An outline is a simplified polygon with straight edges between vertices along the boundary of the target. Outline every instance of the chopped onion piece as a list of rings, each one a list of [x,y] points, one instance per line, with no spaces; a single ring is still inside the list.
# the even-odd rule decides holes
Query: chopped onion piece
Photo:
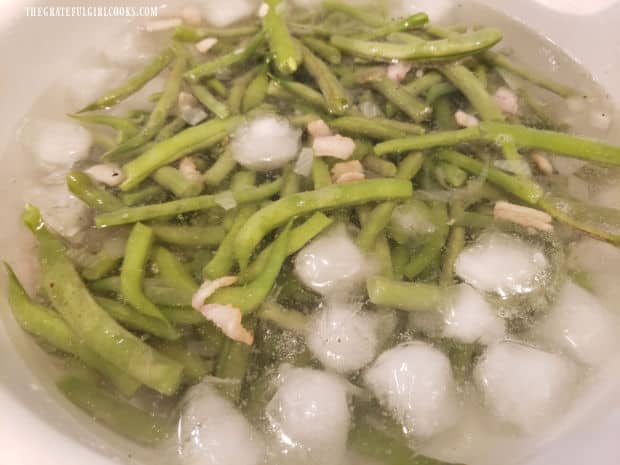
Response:
[[[318,119],[308,123],[307,128],[309,134],[314,138],[331,136],[333,134],[331,130],[327,124],[322,119]]]
[[[238,278],[235,276],[226,276],[213,280],[205,280],[198,290],[194,294],[192,298],[192,307],[198,310],[203,306],[205,301],[218,289],[231,286],[237,282]]]
[[[310,148],[304,147],[300,152],[295,165],[294,170],[295,173],[302,176],[307,177],[311,174],[314,157],[314,151]]]
[[[548,232],[553,231],[552,218],[550,215],[545,212],[535,209],[518,205],[504,201],[499,201],[495,203],[494,212],[494,218],[521,225],[525,227],[531,227]]]
[[[183,21],[179,18],[171,18],[167,19],[164,19],[152,21],[147,22],[144,27],[147,32],[154,32],[165,31],[173,29],[181,25]]]
[[[502,86],[497,89],[494,96],[495,101],[499,107],[504,113],[513,114],[517,114],[519,110],[519,104],[518,97],[511,89]]]
[[[354,160],[347,162],[335,163],[331,170],[333,182],[337,184],[365,179],[363,167],[358,160]]]
[[[192,157],[184,157],[179,164],[179,170],[182,175],[189,180],[196,180],[200,179],[201,175],[200,171],[198,171],[197,167]]]
[[[412,64],[410,63],[398,61],[398,62],[388,65],[386,74],[389,79],[399,84],[407,75],[412,68]]]
[[[313,145],[314,152],[317,157],[329,156],[345,160],[349,159],[355,150],[355,142],[351,138],[338,135],[331,136],[314,138]]]
[[[195,106],[199,103],[198,102],[194,96],[187,92],[183,91],[179,93],[177,101],[179,109],[181,110],[186,107],[191,107]]]
[[[201,40],[195,44],[195,48],[201,53],[205,54],[206,53],[214,46],[218,43],[218,38],[208,37],[206,38]]]
[[[477,117],[461,110],[455,112],[454,118],[457,124],[462,127],[474,127],[479,125],[479,121]]]
[[[199,311],[204,315],[206,319],[214,323],[214,325],[221,329],[224,334],[229,338],[247,345],[253,345],[253,334],[242,325],[242,314],[240,310],[232,305],[214,304],[208,304],[201,307]]]
[[[220,206],[226,210],[230,210],[236,208],[237,204],[236,200],[233,195],[232,191],[228,190],[217,194],[215,197],[215,202]]]
[[[208,116],[206,112],[202,109],[197,107],[183,107],[180,112],[180,116],[185,122],[192,126],[194,126],[205,120]]]
[[[117,186],[123,182],[125,178],[125,176],[121,168],[117,164],[111,163],[101,164],[92,166],[84,171],[87,175],[97,182],[113,187]]]
[[[267,3],[263,2],[262,2],[257,12],[257,16],[260,18],[264,18],[267,14],[269,11],[269,6]]]
[[[536,165],[540,172],[544,174],[549,175],[553,174],[553,166],[551,162],[545,152],[539,151],[533,151],[529,156]]]

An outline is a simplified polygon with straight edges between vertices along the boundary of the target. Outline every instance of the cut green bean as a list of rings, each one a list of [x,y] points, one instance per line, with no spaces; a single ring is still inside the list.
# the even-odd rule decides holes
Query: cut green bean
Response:
[[[296,72],[302,60],[301,52],[291,35],[284,16],[284,12],[286,5],[283,0],[264,0],[268,8],[267,12],[263,19],[263,29],[266,36],[276,69],[285,76]]]
[[[218,390],[235,403],[239,401],[243,382],[249,361],[251,346],[229,339],[225,339],[219,354],[216,366],[215,376],[228,381],[228,383],[220,385]],[[256,326],[256,320],[252,318],[245,321],[245,325],[248,330],[254,330]]]
[[[448,96],[444,96],[437,99],[433,104],[435,125],[440,131],[453,131],[459,128],[454,117],[456,108]]]
[[[171,330],[169,325],[165,324],[159,319],[150,317],[140,313],[128,306],[116,300],[103,297],[95,296],[95,300],[99,306],[103,309],[113,318],[118,322],[129,329],[148,333],[161,338],[169,340],[175,340],[179,338],[179,333],[175,330]]]
[[[204,195],[200,196],[157,204],[126,208],[122,208],[118,210],[96,216],[95,221],[96,226],[100,228],[125,224],[129,224],[151,219],[162,217],[178,215],[184,213],[201,210],[206,210],[218,206],[216,195]],[[279,192],[284,181],[280,178],[256,187],[231,192],[237,204],[241,204],[260,201],[270,198]]]
[[[393,163],[385,160],[374,155],[367,155],[363,160],[363,166],[367,169],[382,177],[394,177],[397,172],[397,166]]]
[[[325,0],[322,5],[327,11],[336,11],[344,13],[371,27],[381,27],[386,24],[386,20],[379,15],[373,12],[367,11],[363,9],[337,0]]]
[[[160,307],[162,311],[162,306],[179,307],[190,306],[191,303],[192,293],[186,290],[168,286],[159,279],[155,278],[146,278],[143,284],[144,292],[148,299]],[[105,278],[89,283],[90,289],[94,292],[108,295],[112,294],[122,298],[121,291],[120,276],[114,276]]]
[[[156,246],[153,251],[152,255],[152,259],[157,269],[157,275],[163,282],[169,286],[187,290],[189,292],[194,292],[198,289],[198,285],[180,260],[171,252],[167,249],[161,246]]]
[[[467,68],[463,65],[455,63],[442,65],[439,69],[452,83],[456,87],[464,94],[483,120],[503,120],[504,116],[494,99],[489,94],[485,88],[475,75]]]
[[[430,88],[426,95],[426,100],[427,104],[432,105],[440,98],[459,91],[453,84],[446,82],[442,82],[435,85]],[[454,113],[450,116],[453,118]]]
[[[164,126],[154,138],[154,142],[160,142],[167,139],[175,135],[187,127],[187,124],[183,118],[179,116],[172,118],[172,120]],[[143,149],[144,152],[146,149],[149,144],[147,144]]]
[[[362,135],[372,139],[380,140],[384,140],[404,138],[413,135],[419,135],[424,133],[425,129],[420,125],[382,118],[368,118],[356,116],[345,116],[333,120],[329,122],[329,126],[345,134],[356,136]]]
[[[237,235],[235,251],[242,270],[246,267],[254,250],[259,243],[269,232],[285,223],[295,216],[321,210],[364,204],[372,201],[405,199],[412,195],[412,187],[409,181],[394,179],[373,179],[325,187],[314,191],[298,193],[276,201],[256,212],[248,221],[245,228]]]
[[[403,89],[407,91],[410,94],[414,96],[420,95],[429,90],[434,86],[441,83],[443,80],[442,74],[432,71],[426,73],[422,76],[406,84],[402,85]]]
[[[176,391],[181,381],[182,367],[157,353],[132,334],[123,328],[102,309],[98,305],[86,288],[66,254],[66,250],[62,243],[49,232],[42,221],[39,211],[29,204],[23,213],[23,221],[31,230],[38,241],[43,286],[53,306],[58,310],[69,325],[87,344],[95,352],[137,380],[165,395],[171,395]]]
[[[9,265],[5,263],[8,279],[8,301],[15,319],[22,328],[29,333],[43,340],[62,351],[74,355],[89,367],[93,368],[109,379],[120,392],[127,397],[132,397],[140,387],[140,383],[120,369],[93,351],[78,337],[58,314],[32,301]]]
[[[387,36],[392,33],[406,31],[420,26],[428,22],[429,18],[425,13],[417,13],[404,18],[391,21],[385,25],[357,35],[356,38],[360,40],[373,40]]]
[[[448,217],[446,205],[437,203],[433,208],[433,221],[436,228],[431,237],[422,245],[421,249],[414,253],[410,261],[404,269],[404,273],[407,278],[411,280],[415,278],[424,272],[432,265],[437,262],[443,250],[449,234]]]
[[[207,301],[207,303],[215,303],[229,305],[239,309],[244,315],[252,312],[258,308],[269,294],[279,274],[287,255],[292,220],[289,223],[278,236],[274,242],[264,268],[258,277],[244,286],[237,286],[218,289]]]
[[[233,171],[236,166],[236,163],[230,150],[226,150],[219,155],[219,156],[212,166],[203,174],[203,180],[207,186],[219,186],[229,174]]]
[[[72,170],[66,175],[66,181],[68,189],[78,198],[88,206],[99,212],[106,212],[115,210],[122,207],[122,202],[113,194],[97,186],[88,175],[80,171]]]
[[[453,284],[454,276],[454,267],[457,257],[463,249],[465,244],[465,228],[458,226],[453,226],[451,229],[443,259],[441,274],[439,282],[443,286],[448,286]]]
[[[256,66],[250,69],[233,80],[228,96],[227,104],[232,115],[237,115],[241,113],[243,97],[249,84],[250,84],[258,72],[262,69],[262,65],[260,66]]]
[[[418,44],[399,44],[395,43],[366,41],[339,35],[332,36],[330,40],[331,44],[348,53],[355,56],[369,59],[392,60],[436,60],[457,59],[482,52],[499,42],[503,37],[501,31],[493,28],[484,28],[467,35],[463,35],[456,39],[442,39],[431,41],[422,41]]]
[[[268,300],[262,304],[257,314],[258,319],[269,321],[286,330],[302,334],[305,332],[308,322],[308,317],[300,312],[290,310],[272,300]]]
[[[130,119],[111,115],[89,114],[91,115],[80,114],[68,115],[82,123],[88,124],[103,125],[109,127],[118,131],[119,135],[119,140],[122,142],[136,135],[140,130],[139,126]]]
[[[430,284],[420,283],[414,283],[391,280],[383,277],[375,276],[367,280],[367,289],[370,301],[376,305],[390,307],[406,311],[426,311],[437,310],[443,302],[444,297],[443,290],[438,286]]]
[[[145,412],[128,403],[122,402],[91,383],[74,377],[66,377],[57,382],[58,389],[74,404],[86,412],[88,416],[98,421],[120,434],[137,442],[149,445],[154,445],[164,440],[172,428],[170,421],[166,418]]]
[[[178,362],[184,367],[184,378],[190,384],[197,384],[206,376],[212,372],[214,362],[204,359],[192,351],[190,347],[182,341],[177,341],[173,342],[167,341],[156,341],[153,345],[159,352],[173,360]]]
[[[448,163],[438,163],[435,167],[435,176],[442,186],[450,188],[458,188],[463,186],[467,180],[468,174],[460,168]]]
[[[227,105],[217,99],[204,85],[198,84],[190,84],[190,90],[193,96],[207,109],[221,119],[227,118],[231,115]]]
[[[424,150],[444,146],[450,146],[465,142],[480,140],[481,134],[479,126],[452,131],[445,131],[435,132],[423,135],[387,141],[375,145],[375,151],[376,155],[381,156],[393,153],[399,153],[416,150]]]
[[[298,45],[301,49],[303,57],[303,63],[306,70],[316,82],[325,100],[329,113],[342,114],[348,109],[349,105],[348,97],[344,88],[327,64],[318,57],[308,48],[299,42]]]
[[[302,43],[317,55],[326,61],[333,65],[340,64],[342,57],[340,51],[336,48],[332,46],[325,41],[311,36],[307,36],[301,38]]]
[[[171,166],[165,166],[155,171],[152,177],[153,180],[159,184],[159,185],[173,193],[176,197],[181,198],[193,197],[200,194],[203,189],[203,182],[199,179],[189,179],[178,170],[178,169]]]
[[[302,248],[315,237],[333,223],[333,220],[318,211],[302,224],[293,229],[290,234],[287,255],[292,255]],[[261,251],[256,258],[241,275],[239,278],[242,283],[251,281],[257,277],[265,267],[269,259],[273,245],[269,245]]]
[[[171,48],[167,48],[158,55],[139,73],[132,76],[121,85],[82,109],[78,113],[98,110],[111,107],[121,102],[138,91],[159,74],[173,61],[175,54]]]
[[[408,93],[408,92],[389,79],[385,79],[378,81],[374,81],[370,83],[371,87],[384,96],[389,101],[402,111],[414,121],[418,123],[422,122],[431,118],[432,114],[432,108]]]
[[[259,32],[243,46],[230,53],[208,61],[195,67],[186,73],[185,76],[190,82],[197,82],[204,78],[213,76],[222,71],[236,64],[244,62],[251,58],[257,49],[264,41],[264,36],[263,32]]]
[[[221,120],[213,120],[185,130],[170,138],[155,145],[137,158],[124,165],[123,170],[127,178],[121,185],[122,191],[129,191],[159,168],[169,164],[188,154],[211,147],[219,142],[224,138],[243,120],[239,117],[233,117]]]
[[[154,224],[150,226],[154,233],[158,241],[171,245],[202,248],[203,247],[209,247],[217,245],[222,241],[225,235],[225,229],[221,226],[196,226],[176,225]]]
[[[329,111],[328,106],[322,94],[309,86],[295,81],[283,79],[279,79],[279,80],[271,82],[268,91],[271,95],[275,95],[287,99],[294,100],[298,98],[322,111]],[[281,91],[278,87],[279,85],[285,92]]]
[[[87,260],[87,263],[81,268],[81,274],[85,279],[90,281],[100,279],[114,271],[118,266],[122,259],[125,247],[125,238],[113,238],[105,241],[101,249],[97,253]]]
[[[246,113],[260,106],[266,99],[269,82],[266,66],[263,66],[258,72],[257,74],[249,84],[243,96],[241,107],[243,113]]]

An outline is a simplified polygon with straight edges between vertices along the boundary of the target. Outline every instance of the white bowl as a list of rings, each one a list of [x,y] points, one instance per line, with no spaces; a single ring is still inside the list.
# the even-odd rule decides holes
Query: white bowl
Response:
[[[50,360],[15,326],[3,296],[0,300],[0,395],[0,463],[4,465],[59,465],[108,465],[117,461],[132,463],[157,463],[151,454],[128,443],[89,421],[54,390]],[[0,231],[0,257],[17,265],[18,271],[27,271],[30,263],[23,258],[31,254],[31,241],[18,219],[25,183],[15,166],[28,167],[26,162],[2,146],[12,140],[18,125],[35,100],[52,82],[63,74],[83,51],[104,40],[128,20],[117,18],[26,18],[25,7],[29,5],[59,4],[51,1],[0,0],[0,54],[2,61],[0,80],[3,108],[0,123],[0,166],[6,177],[0,186],[2,204],[2,227]],[[543,437],[516,443],[497,451],[490,447],[487,456],[470,465],[499,463],[529,465],[582,465],[586,463],[613,465],[620,463],[620,446],[615,435],[620,428],[620,362],[612,361],[590,381],[591,386],[563,422]],[[608,93],[612,104],[617,107],[620,103],[620,1],[614,0],[482,0],[546,36],[587,68]],[[158,3],[139,0],[64,0],[62,5],[141,5]],[[418,6],[441,13],[451,0],[410,0]],[[540,50],[521,44],[523,58],[536,64],[541,58]],[[5,292],[5,273],[1,273],[0,294]],[[620,131],[613,131],[615,141],[619,140]]]

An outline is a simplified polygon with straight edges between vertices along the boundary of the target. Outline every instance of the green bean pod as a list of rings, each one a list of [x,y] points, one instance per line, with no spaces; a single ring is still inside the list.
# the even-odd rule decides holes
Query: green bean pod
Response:
[[[282,0],[266,0],[265,3],[268,7],[267,12],[263,19],[263,27],[273,58],[276,69],[281,73],[287,75],[294,73],[298,68],[302,60],[301,52],[292,37],[288,28],[284,14],[284,10],[287,4]]]

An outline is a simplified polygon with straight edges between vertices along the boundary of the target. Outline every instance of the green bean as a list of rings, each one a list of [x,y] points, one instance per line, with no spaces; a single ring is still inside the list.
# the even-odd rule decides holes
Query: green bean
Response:
[[[113,149],[117,144],[114,138],[108,135],[98,131],[92,131],[91,133],[93,141],[93,146],[101,149],[107,152],[108,151]]]
[[[481,84],[485,89],[488,88],[488,81],[487,66],[483,63],[478,63],[473,67],[473,72],[476,77],[480,82]]]
[[[294,172],[293,166],[287,165],[283,171],[282,175],[284,179],[283,186],[280,193],[280,197],[285,197],[296,193],[300,191],[300,187],[301,179],[300,175]]]
[[[400,244],[396,244],[391,250],[391,259],[393,267],[393,275],[394,279],[401,279],[404,275],[404,269],[409,262],[410,258],[409,247],[406,245]]]
[[[300,39],[303,44],[311,50],[317,55],[329,63],[335,65],[340,64],[341,60],[341,55],[340,51],[336,48],[332,46],[325,41],[311,36],[307,36]]]
[[[177,215],[193,211],[209,209],[218,206],[216,195],[204,195],[200,196],[188,198],[157,204],[126,208],[122,208],[118,210],[96,216],[95,221],[96,227],[100,228],[124,224],[128,224],[161,217]],[[263,184],[254,188],[250,188],[232,192],[237,204],[241,204],[259,201],[267,199],[278,193],[282,186],[283,180],[279,178],[273,181]]]
[[[430,238],[425,242],[420,250],[416,252],[405,268],[404,273],[407,278],[411,280],[418,276],[429,268],[432,264],[436,263],[442,252],[449,234],[448,217],[446,205],[437,203],[433,208],[433,218],[436,229]]]
[[[330,113],[338,114],[342,114],[349,108],[349,103],[347,95],[344,88],[337,78],[326,63],[312,53],[312,51],[302,44],[298,43],[303,55],[303,63],[306,70],[316,82],[323,95],[325,102]]]
[[[429,90],[437,84],[441,83],[443,79],[442,75],[436,72],[432,71],[426,73],[422,76],[414,80],[409,83],[402,85],[402,88],[412,95],[415,96],[419,95]]]
[[[325,0],[322,5],[327,11],[336,11],[344,13],[354,18],[367,25],[375,28],[384,26],[387,22],[385,20],[375,13],[367,11],[362,9],[337,0]]]
[[[145,332],[164,339],[171,340],[175,340],[179,338],[179,333],[175,330],[171,330],[170,326],[164,323],[159,319],[150,317],[142,314],[136,311],[132,308],[116,300],[95,296],[94,298],[98,305],[108,313],[113,318],[127,328],[133,330]]]
[[[446,249],[443,260],[439,284],[443,286],[448,286],[453,283],[454,271],[454,265],[458,256],[463,249],[465,244],[465,229],[460,226],[452,226],[446,247]]]
[[[215,145],[228,135],[241,121],[241,117],[233,117],[221,120],[212,120],[194,127],[187,129],[168,139],[158,143],[138,157],[123,166],[123,170],[126,176],[125,180],[121,185],[122,191],[127,191],[133,188],[159,168],[169,164],[186,155]]]
[[[483,85],[471,71],[463,65],[455,63],[442,65],[439,69],[452,83],[456,87],[464,94],[483,120],[504,120],[502,112],[493,98],[488,93]]]
[[[435,124],[440,131],[452,131],[458,129],[458,126],[455,120],[454,113],[455,115],[455,108],[451,100],[446,95],[436,100],[433,105],[435,121]]]
[[[192,94],[204,107],[221,119],[227,118],[230,116],[230,112],[225,103],[219,101],[204,85],[198,84],[192,84],[189,86]]]
[[[267,72],[267,67],[263,65],[254,78],[249,84],[243,96],[241,108],[243,113],[246,113],[260,106],[265,100],[269,83]]]
[[[140,223],[136,223],[133,228],[127,242],[120,276],[121,282],[121,292],[124,298],[137,310],[145,315],[159,319],[166,322],[165,318],[158,308],[144,295],[143,288],[143,282],[146,264],[150,254],[154,240],[154,233],[150,228]]]
[[[225,235],[225,231],[223,227],[219,225],[215,226],[194,226],[176,225],[154,224],[150,226],[154,233],[158,241],[177,246],[196,247],[198,248],[218,245],[223,239]]]
[[[430,119],[432,115],[432,108],[408,93],[408,92],[389,79],[370,82],[371,87],[385,97],[385,98],[417,123]]]
[[[328,106],[322,94],[309,86],[292,80],[279,79],[277,80],[271,81],[268,91],[270,95],[296,101],[296,97],[313,106],[323,111],[329,111]],[[278,86],[282,88],[285,92],[281,91]]]
[[[235,38],[252,35],[258,31],[258,27],[255,25],[239,26],[222,28],[210,27],[202,27],[198,28],[185,25],[181,25],[176,28],[173,38],[181,42],[197,42],[207,37],[224,38]]]
[[[287,255],[292,220],[288,224],[274,241],[269,256],[261,273],[257,278],[242,286],[222,288],[216,291],[207,301],[207,303],[216,303],[230,305],[239,309],[244,315],[252,312],[258,308],[269,294],[279,274]],[[237,235],[236,243],[241,235],[245,228]]]
[[[363,160],[363,166],[367,169],[382,177],[394,177],[397,172],[397,166],[393,163],[385,160],[374,155],[367,155]]]
[[[367,290],[370,301],[376,305],[390,307],[406,311],[438,310],[444,299],[443,290],[438,286],[430,284],[420,283],[414,283],[392,280],[378,276],[367,279]]]
[[[87,174],[76,170],[71,170],[66,177],[67,188],[78,198],[88,206],[99,212],[104,212],[113,211],[122,207],[121,201],[113,194],[105,190],[98,187]]]
[[[202,274],[205,279],[215,279],[229,274],[234,265],[234,249],[235,239],[240,230],[242,229],[249,218],[257,209],[253,204],[240,207],[232,226],[220,244],[215,254],[209,263],[205,267]]]
[[[546,102],[542,102],[535,97],[524,88],[518,89],[518,94],[520,98],[530,110],[532,115],[535,120],[535,125],[540,126],[544,129],[558,130],[563,128],[565,129],[563,125],[558,123],[550,113]]]
[[[91,383],[74,377],[65,377],[57,382],[58,389],[74,404],[86,412],[88,416],[98,421],[120,434],[139,443],[154,445],[165,439],[172,426],[167,418],[145,412],[128,403],[122,402],[112,396],[107,392]]]
[[[188,384],[197,384],[206,376],[211,373],[213,366],[213,362],[204,359],[192,351],[188,345],[181,341],[169,342],[171,341],[157,341],[152,344],[158,351],[171,359],[176,361],[183,365],[184,371],[184,377]]]
[[[71,114],[70,117],[78,120],[79,122],[89,124],[103,125],[109,127],[118,131],[121,142],[126,140],[137,134],[140,130],[139,126],[130,119],[116,116],[95,114],[96,115]]]
[[[435,167],[435,176],[441,185],[445,187],[459,188],[463,186],[467,180],[468,176],[467,173],[458,167],[448,163],[438,163]]]
[[[443,39],[431,41],[422,41],[418,44],[400,44],[385,42],[366,41],[339,35],[333,35],[330,40],[331,44],[352,55],[369,59],[394,60],[435,60],[456,59],[481,52],[493,46],[502,39],[502,34],[499,30],[492,28],[484,28],[467,35],[463,35],[456,39]]]
[[[116,148],[106,154],[107,158],[115,158],[140,147],[152,140],[164,126],[167,118],[171,111],[176,105],[181,88],[182,80],[182,76],[187,66],[187,59],[179,55],[175,61],[172,69],[166,81],[161,98],[157,102],[147,121],[138,134],[122,143]]]
[[[187,127],[187,124],[183,118],[179,116],[173,118],[170,122],[163,127],[155,137],[154,140],[156,142],[160,142],[169,138],[175,135]],[[144,151],[146,151],[146,146],[144,147]]]
[[[314,188],[316,190],[332,185],[331,175],[329,171],[329,167],[326,162],[326,161],[318,157],[313,158],[311,174]]]
[[[304,333],[308,323],[308,317],[300,312],[290,310],[272,300],[267,300],[262,305],[257,313],[258,319],[269,321],[286,330],[302,334]]]
[[[492,216],[475,212],[461,212],[458,216],[454,217],[454,225],[466,228],[475,229],[483,229],[488,227],[493,224],[493,218]]]
[[[163,282],[171,287],[175,287],[186,290],[189,292],[194,292],[198,289],[198,285],[180,260],[171,252],[167,249],[161,246],[156,246],[153,251],[152,255],[152,259],[157,268],[158,276]]]
[[[255,248],[267,233],[288,221],[295,216],[320,210],[358,205],[373,201],[406,199],[412,195],[412,187],[409,181],[393,179],[373,179],[356,182],[329,186],[313,191],[298,193],[278,200],[256,212],[248,221],[245,228],[237,235],[235,251],[242,270],[244,270]]]
[[[50,233],[41,219],[39,211],[31,205],[27,205],[23,215],[23,220],[37,238],[39,246],[39,261],[41,266],[43,287],[51,302],[78,336],[83,339],[92,350],[137,380],[165,395],[171,395],[176,391],[181,379],[182,367],[160,355],[114,321],[104,310],[99,307],[83,283],[66,254],[65,246]]]
[[[87,112],[111,107],[121,102],[138,91],[159,74],[171,63],[175,56],[174,52],[171,48],[167,48],[157,56],[140,72],[132,76],[118,87],[112,90],[92,103],[81,109],[78,113]]]
[[[297,45],[291,35],[284,17],[284,11],[285,3],[281,0],[266,0],[265,3],[268,7],[267,12],[263,19],[263,30],[266,36],[276,69],[281,73],[287,75],[295,73],[302,61],[302,55]]]
[[[207,186],[219,186],[227,176],[233,171],[236,166],[236,162],[234,159],[230,150],[226,150],[220,154],[220,155],[215,162],[203,175],[203,180]]]
[[[419,454],[410,448],[406,438],[395,437],[373,426],[371,420],[368,415],[360,416],[356,417],[355,426],[349,434],[348,442],[351,448],[363,456],[368,457],[375,460],[383,465],[459,465],[449,463]],[[402,436],[402,432],[398,430],[398,435]]]
[[[543,197],[543,192],[540,186],[531,180],[509,174],[495,168],[485,166],[485,164],[479,161],[458,152],[451,150],[443,149],[437,152],[436,157],[441,160],[451,163],[473,174],[480,175],[483,171],[487,171],[487,179],[492,183],[498,186],[522,200],[531,204],[535,204]]]
[[[219,96],[223,98],[228,98],[228,88],[218,79],[216,78],[206,79],[206,85],[214,92]]]
[[[156,170],[152,177],[156,183],[173,193],[176,197],[181,198],[192,197],[200,194],[203,189],[203,182],[199,179],[189,179],[181,173],[178,169],[171,166],[164,166]]]
[[[234,79],[231,86],[227,103],[230,110],[231,114],[236,115],[240,114],[244,95],[248,86],[260,70],[263,65],[259,65],[252,68]]]
[[[222,71],[236,64],[244,62],[251,58],[264,40],[264,32],[259,32],[250,40],[244,45],[232,52],[208,61],[193,68],[185,73],[185,78],[191,82],[197,82],[203,78],[213,76]]]
[[[356,85],[368,83],[373,81],[385,79],[387,76],[386,66],[350,66],[346,65],[344,66],[338,66],[333,68],[336,73],[340,78],[343,85],[347,87],[351,87]]]
[[[417,36],[411,33],[404,32],[400,32],[396,31],[391,33],[387,36],[387,41],[392,42],[404,44],[418,45],[426,41],[421,37]]]
[[[81,270],[81,274],[85,279],[90,281],[100,279],[115,270],[121,261],[125,247],[125,240],[121,238],[114,238],[105,241],[102,248],[88,260]]]
[[[220,392],[237,404],[240,397],[242,385],[246,372],[251,350],[251,346],[229,339],[225,339],[216,364],[215,376],[232,382],[229,384],[223,384],[219,386]],[[256,325],[256,320],[252,318],[245,321],[245,326],[250,330],[254,330]]]
[[[317,212],[302,224],[293,229],[290,234],[287,255],[292,255],[302,248],[315,237],[333,223],[332,219],[326,216],[322,212]],[[251,281],[259,275],[265,267],[269,259],[273,245],[269,245],[262,250],[256,258],[239,277],[240,283]]]
[[[93,368],[109,379],[120,392],[127,397],[133,396],[140,386],[140,383],[111,363],[93,351],[78,337],[58,314],[32,301],[9,265],[5,263],[8,279],[8,301],[15,319],[22,328],[29,333],[43,340],[64,352],[74,355],[89,367]]]
[[[480,127],[482,138],[491,142],[496,142],[498,137],[505,136],[510,136],[519,148],[534,148],[585,160],[615,165],[620,165],[620,147],[612,146],[595,140],[548,130],[539,130],[519,125],[484,122]]]
[[[453,131],[445,131],[435,132],[423,135],[387,141],[375,145],[375,154],[381,156],[393,153],[398,153],[415,150],[422,150],[444,146],[450,146],[465,142],[480,140],[481,136],[481,132],[479,127],[472,127]]]
[[[552,92],[560,96],[565,98],[579,94],[579,92],[568,86],[556,82],[552,80],[536,74],[529,69],[512,61],[504,55],[495,52],[487,51],[483,56],[484,60],[495,66],[502,68],[536,85]]]
[[[165,196],[165,191],[158,185],[154,184],[152,185],[147,185],[134,191],[121,193],[120,198],[121,201],[124,206],[132,206],[150,201],[153,201]],[[110,210],[121,208],[120,206]]]
[[[417,13],[404,18],[392,21],[383,26],[372,29],[356,36],[356,39],[363,40],[373,40],[387,36],[392,33],[396,32],[400,32],[412,29],[427,23],[429,19],[425,13]]]
[[[203,315],[190,306],[160,306],[160,309],[169,321],[174,324],[180,326],[204,326],[205,320]]]
[[[372,139],[385,140],[403,138],[413,135],[419,135],[424,133],[425,129],[417,124],[407,123],[389,119],[379,118],[367,118],[356,116],[345,116],[333,120],[328,123],[330,127],[348,135],[362,135]]]
[[[165,306],[176,307],[189,306],[191,303],[192,294],[186,290],[172,287],[165,285],[160,279],[154,278],[146,278],[143,284],[145,294],[150,301],[159,306]],[[121,295],[121,291],[120,276],[114,276],[105,278],[89,283],[90,289],[94,292],[99,293]]]
[[[440,82],[430,88],[426,95],[426,103],[430,105],[434,104],[436,100],[440,99],[440,98],[458,91],[459,90],[453,84],[445,82]],[[453,117],[453,114],[450,116]]]

